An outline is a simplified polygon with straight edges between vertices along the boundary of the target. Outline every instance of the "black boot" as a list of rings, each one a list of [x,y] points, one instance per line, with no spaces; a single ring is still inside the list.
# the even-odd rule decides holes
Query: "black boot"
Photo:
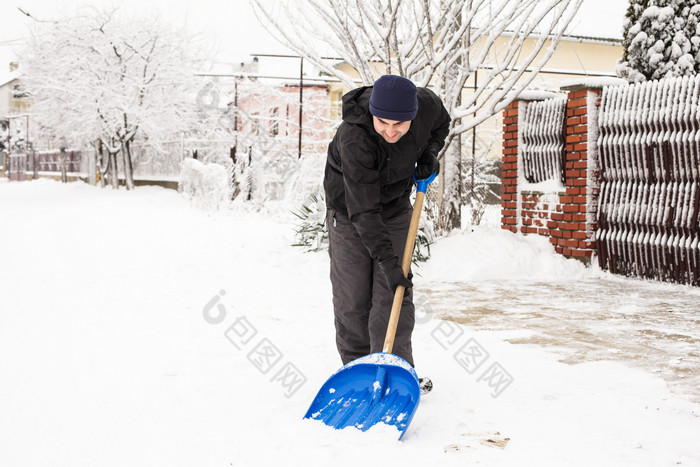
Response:
[[[421,395],[424,395],[428,393],[433,389],[433,385],[432,381],[428,378],[426,377],[422,377],[424,378],[419,378],[419,382],[420,390]]]

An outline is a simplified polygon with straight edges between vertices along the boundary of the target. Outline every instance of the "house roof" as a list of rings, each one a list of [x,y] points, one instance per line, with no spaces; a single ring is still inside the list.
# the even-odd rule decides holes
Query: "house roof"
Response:
[[[609,37],[605,37],[584,35],[568,34],[564,34],[560,37],[562,41],[576,42],[587,43],[594,43],[612,45],[621,45],[623,40],[619,38]],[[514,35],[513,31],[505,31],[501,34],[504,36],[512,36]],[[539,34],[533,33],[527,37],[534,38],[540,38]]]
[[[581,35],[564,35],[563,38],[565,40],[577,42],[600,43],[612,45],[622,45],[622,38],[604,37]]]
[[[4,73],[0,74],[0,87],[2,87],[18,79],[19,78],[17,73],[15,72],[6,72],[8,73]]]

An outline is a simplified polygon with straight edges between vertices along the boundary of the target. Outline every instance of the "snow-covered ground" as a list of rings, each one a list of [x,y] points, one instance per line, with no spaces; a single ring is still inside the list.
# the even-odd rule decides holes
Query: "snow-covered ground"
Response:
[[[614,277],[554,254],[545,239],[518,236],[495,229],[477,228],[437,240],[431,261],[416,271],[416,301],[419,310],[414,345],[418,373],[432,377],[436,388],[424,398],[402,442],[396,441],[393,429],[335,431],[318,422],[301,419],[316,391],[341,364],[335,350],[326,252],[308,253],[293,247],[293,217],[282,207],[260,214],[239,207],[217,212],[198,210],[173,191],[146,187],[129,192],[41,180],[23,183],[0,182],[0,466],[87,466],[430,465],[643,466],[700,465],[698,384],[698,289]]]

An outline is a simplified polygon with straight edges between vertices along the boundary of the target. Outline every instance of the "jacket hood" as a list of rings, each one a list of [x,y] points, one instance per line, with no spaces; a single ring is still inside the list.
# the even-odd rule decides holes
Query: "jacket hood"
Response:
[[[342,115],[343,121],[354,124],[361,124],[372,125],[372,116],[369,110],[369,100],[372,93],[372,86],[364,86],[350,91],[343,96]]]

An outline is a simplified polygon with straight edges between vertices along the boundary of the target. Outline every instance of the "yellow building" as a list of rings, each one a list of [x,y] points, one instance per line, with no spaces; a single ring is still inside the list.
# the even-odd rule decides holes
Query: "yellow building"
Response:
[[[30,99],[20,90],[20,81],[17,75],[18,67],[17,62],[11,62],[9,66],[9,73],[0,75],[0,118],[4,118],[10,115],[26,112],[30,105]]]

